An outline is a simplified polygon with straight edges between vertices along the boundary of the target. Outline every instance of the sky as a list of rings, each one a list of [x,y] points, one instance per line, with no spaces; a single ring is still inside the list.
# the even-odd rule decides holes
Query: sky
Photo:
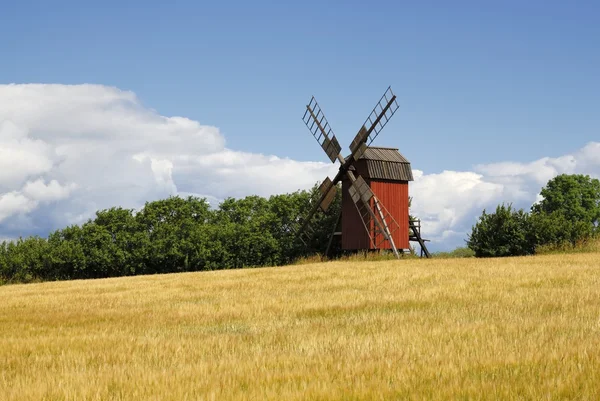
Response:
[[[388,86],[395,92],[400,108],[372,145],[397,147],[411,162],[415,177],[409,188],[413,201],[412,213],[423,219],[423,231],[435,251],[461,246],[481,212],[505,201],[528,210],[548,180],[560,173],[584,173],[600,178],[600,5],[596,2],[523,1],[485,2],[466,1],[294,2],[202,2],[197,1],[143,2],[3,1],[0,22],[0,240],[47,232],[92,218],[96,210],[116,206],[138,208],[148,201],[176,194],[205,196],[215,205],[225,197],[264,196],[308,188],[328,175],[333,176],[338,166],[332,165],[301,120],[306,104],[314,94],[344,150]]]

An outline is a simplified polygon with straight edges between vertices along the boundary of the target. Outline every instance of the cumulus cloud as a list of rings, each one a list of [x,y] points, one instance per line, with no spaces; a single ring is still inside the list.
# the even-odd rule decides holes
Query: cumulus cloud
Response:
[[[10,120],[2,120],[0,116],[0,191],[15,187],[21,185],[28,176],[41,174],[47,172],[52,167],[53,161],[53,153],[51,148],[45,142],[33,139],[28,137],[28,133],[26,128],[22,126],[18,126]]]
[[[36,202],[17,192],[14,191],[0,195],[0,222],[12,215],[20,213],[26,213],[34,209],[37,204]]]
[[[22,193],[30,199],[36,201],[48,202],[61,200],[67,198],[72,190],[76,188],[76,184],[72,183],[64,186],[60,184],[55,180],[51,180],[47,185],[42,178],[37,180],[28,182],[23,188]]]
[[[301,162],[275,156],[236,151],[227,147],[225,139],[216,127],[178,116],[163,116],[142,104],[134,93],[100,85],[0,85],[0,239],[35,234],[46,235],[49,230],[84,222],[93,216],[96,210],[116,206],[138,209],[146,202],[176,194],[206,197],[214,207],[225,197],[241,197],[253,194],[264,196],[309,188],[327,175],[336,175],[336,165],[319,162]],[[462,244],[467,232],[483,208],[492,208],[504,200],[527,208],[535,201],[541,187],[556,174],[577,172],[598,176],[600,171],[600,143],[591,142],[574,154],[522,163],[509,162],[474,166],[473,171],[414,172],[415,180],[410,186],[413,204],[411,212],[423,219],[423,231],[438,247],[445,248]]]
[[[480,209],[501,196],[505,188],[500,184],[487,182],[482,175],[472,172],[443,171],[442,173],[425,175],[422,171],[414,170],[415,181],[409,187],[413,197],[411,211],[422,220],[424,234],[437,241],[444,241],[463,233],[456,231],[461,229],[461,224],[473,210]]]
[[[177,194],[205,196],[214,207],[224,197],[256,194],[265,196],[309,187],[332,171],[329,163],[304,163],[276,157],[234,151],[225,147],[225,139],[216,127],[178,116],[166,117],[144,106],[134,93],[100,85],[12,85],[0,85],[0,221],[0,236],[28,235],[33,232],[44,234],[45,229],[81,223],[93,216],[96,210],[116,206],[138,209],[146,202]],[[302,178],[297,177],[297,171],[303,171]]]
[[[176,157],[176,167],[173,174],[177,182],[182,181],[181,190],[192,191],[196,188],[200,188],[214,196],[221,199],[228,196],[241,197],[250,194],[257,194],[261,196],[267,196],[277,193],[286,193],[308,188],[328,175],[333,176],[337,172],[336,166],[329,163],[309,162],[300,162],[289,159],[224,149],[223,151],[216,153],[191,157]],[[196,171],[205,171],[205,174],[195,174]]]
[[[445,171],[439,174],[427,174],[417,171],[415,175],[415,181],[411,186],[411,192],[414,197],[411,212],[423,219],[423,232],[434,241],[434,247],[447,249],[463,245],[468,233],[483,209],[491,210],[501,203],[512,203],[514,207],[529,210],[532,204],[541,200],[540,190],[552,178],[560,174],[588,174],[594,177],[600,177],[600,143],[590,142],[577,152],[555,158],[547,157],[527,163],[510,162],[476,165],[473,172]]]

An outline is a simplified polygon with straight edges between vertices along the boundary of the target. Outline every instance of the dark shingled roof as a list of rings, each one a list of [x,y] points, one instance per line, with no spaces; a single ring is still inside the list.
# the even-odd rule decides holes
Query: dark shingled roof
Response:
[[[369,178],[376,179],[381,179],[401,181],[412,181],[414,180],[410,163],[396,148],[368,147],[359,160],[365,160],[368,172]]]
[[[404,163],[411,164],[403,155],[399,153],[398,148],[371,147],[367,147],[364,154],[361,157],[361,159],[372,160],[384,161],[396,163]]]

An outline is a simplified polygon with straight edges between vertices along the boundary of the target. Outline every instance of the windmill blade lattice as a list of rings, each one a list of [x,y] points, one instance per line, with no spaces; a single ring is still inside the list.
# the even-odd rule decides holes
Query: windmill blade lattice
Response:
[[[350,146],[353,159],[358,160],[368,146],[372,143],[399,108],[395,95],[389,86],[365,121],[363,125],[355,137]]]
[[[303,117],[303,120],[317,141],[321,146],[333,164],[337,160],[341,150],[341,147],[321,109],[313,95],[307,107]]]
[[[302,214],[299,218],[294,230],[303,243],[307,245],[314,231],[311,225],[314,216],[320,211],[326,213],[328,210],[336,195],[336,187],[328,176],[321,183],[317,191],[311,195],[309,202],[309,210]]]
[[[330,178],[326,176],[326,178],[321,184],[319,188],[319,192],[323,198],[320,204],[320,209],[326,213],[334,199],[336,194],[336,190],[334,185]]]
[[[313,136],[321,146],[327,155],[334,164],[337,159],[341,162],[344,160],[341,154],[341,147],[326,118],[313,95],[310,101],[303,116],[303,120]],[[335,186],[343,175],[341,169],[333,181],[327,177],[321,184],[319,190],[320,196],[300,225],[297,231],[298,235],[302,240],[308,236],[306,232],[310,227],[310,222],[315,213],[319,210],[326,212],[335,196]]]

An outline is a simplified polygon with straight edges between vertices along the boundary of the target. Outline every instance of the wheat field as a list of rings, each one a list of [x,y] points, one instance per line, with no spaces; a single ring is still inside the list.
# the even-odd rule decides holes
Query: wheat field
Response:
[[[566,399],[591,400],[600,398],[600,253],[497,259],[444,259],[367,262],[334,262],[281,267],[6,286],[0,287],[0,400],[276,400],[503,399]]]

